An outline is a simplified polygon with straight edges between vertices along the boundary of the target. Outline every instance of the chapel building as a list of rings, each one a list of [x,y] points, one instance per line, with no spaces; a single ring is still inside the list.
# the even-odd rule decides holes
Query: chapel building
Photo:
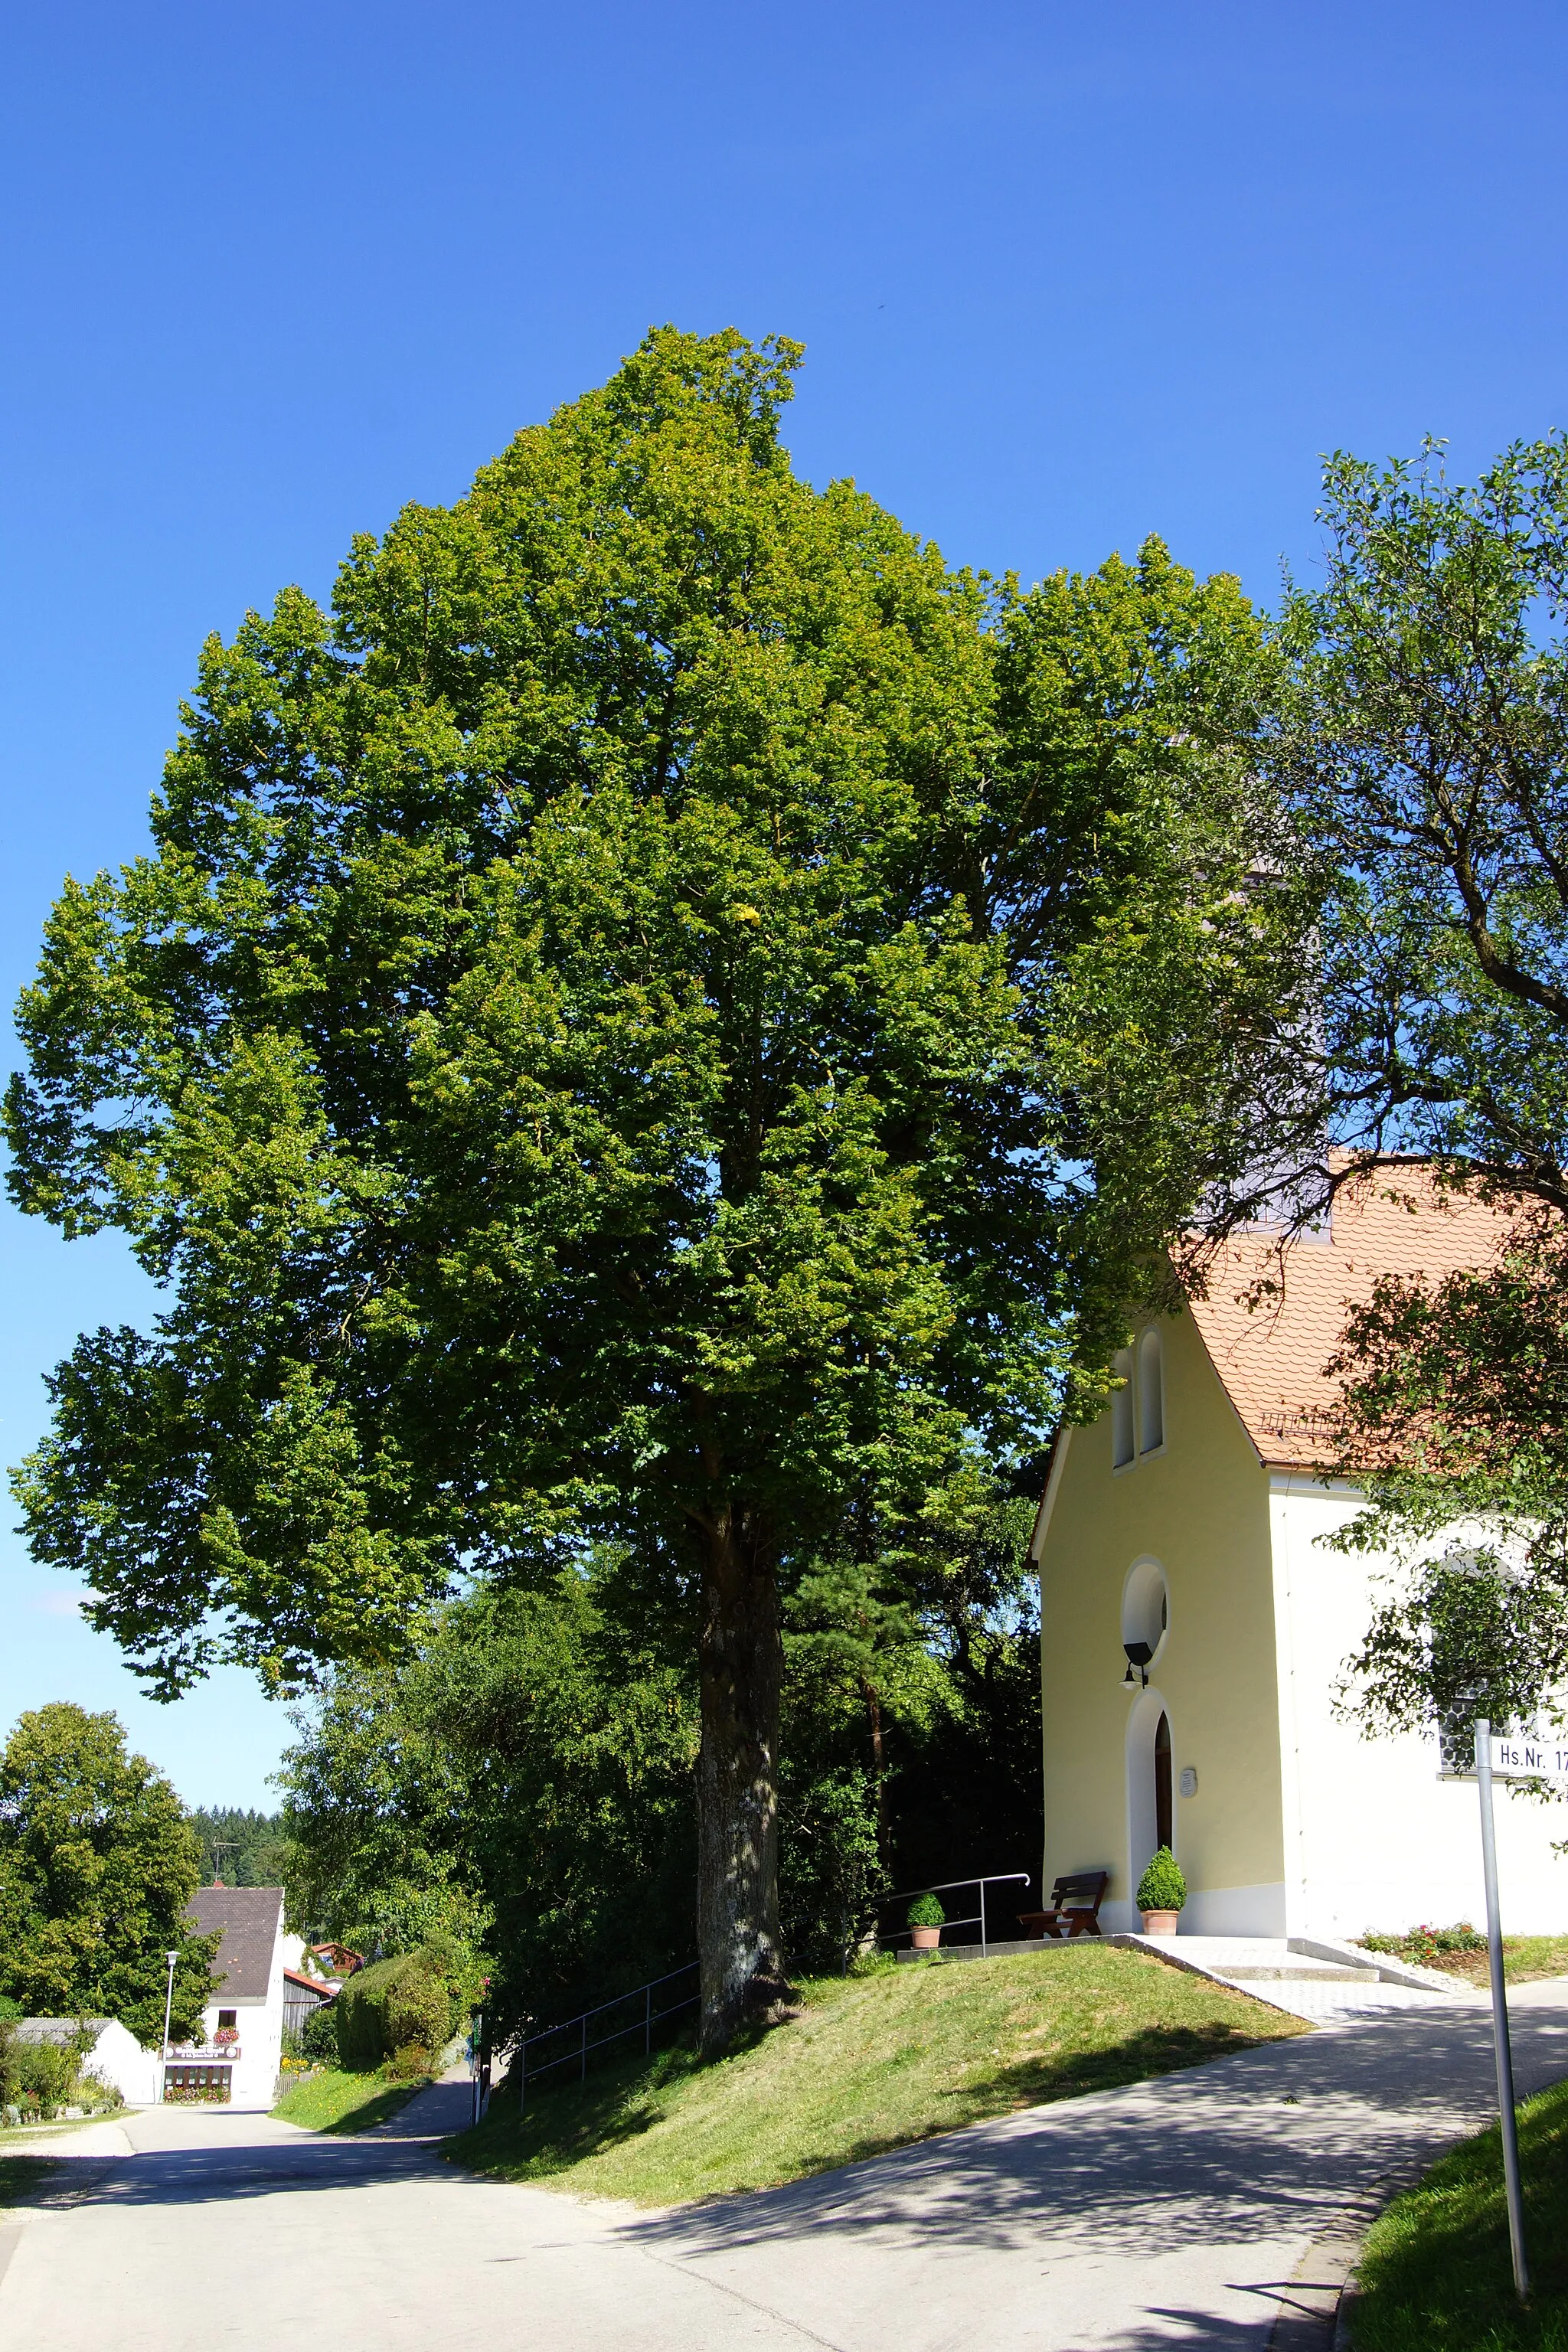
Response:
[[[1207,1937],[1347,1937],[1484,1917],[1475,1783],[1443,1776],[1436,1730],[1371,1738],[1336,1710],[1336,1691],[1370,1624],[1389,1561],[1325,1546],[1361,1505],[1353,1486],[1323,1481],[1331,1358],[1351,1307],[1368,1298],[1380,1275],[1442,1276],[1491,1260],[1507,1223],[1478,1202],[1442,1198],[1413,1170],[1342,1193],[1325,1227],[1279,1248],[1278,1234],[1238,1237],[1211,1270],[1207,1296],[1148,1323],[1118,1363],[1124,1382],[1097,1423],[1060,1433],[1031,1544],[1041,1579],[1046,1886],[1070,1871],[1110,1868],[1104,1927],[1136,1930],[1135,1886],[1156,1846],[1171,1845],[1190,1887],[1180,1932]],[[1568,1807],[1499,1785],[1497,1809],[1502,1914],[1508,1932],[1568,1932]],[[1256,1283],[1282,1270],[1282,1297],[1249,1305]]]

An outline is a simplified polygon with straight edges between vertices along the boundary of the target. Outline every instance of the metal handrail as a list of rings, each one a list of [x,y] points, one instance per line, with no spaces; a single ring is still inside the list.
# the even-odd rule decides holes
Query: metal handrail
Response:
[[[698,2002],[698,1991],[656,2011],[651,2000],[653,1990],[695,1970],[700,1963],[695,1959],[560,2023],[523,2038],[516,2046],[519,2083],[520,2114],[525,2107],[529,2075],[528,2054],[530,2048],[560,2034],[578,2030],[578,2046],[531,2070],[536,2078],[574,2060],[580,2063],[580,2080],[585,2080],[587,2054],[642,2032],[646,2052],[650,2052],[652,2027]],[[642,2020],[609,2034],[588,2039],[588,2027],[591,2021],[641,1996],[645,2001]]]
[[[879,1899],[874,1907],[879,1910],[885,1905],[912,1898],[926,1893],[939,1893],[974,1884],[979,1888],[981,1907],[978,1913],[942,1922],[947,1927],[978,1923],[981,1929],[980,1944],[982,1957],[985,1956],[987,1948],[987,1930],[984,1891],[989,1885],[1030,1883],[1031,1873],[991,1874],[978,1877],[972,1875],[956,1881],[937,1883],[915,1889],[893,1893]],[[893,1939],[907,1934],[912,1936],[912,1930],[906,1928],[893,1931]]]
[[[657,2011],[651,2000],[654,1990],[694,1971],[700,1964],[695,1959],[555,2025],[522,2038],[514,2047],[519,2080],[520,2114],[525,2108],[528,2082],[576,2060],[582,2080],[585,2080],[587,2055],[642,2032],[646,2053],[651,2052],[652,2027],[698,2003],[698,1990]],[[980,1890],[980,1912],[942,1923],[950,1927],[977,1924],[981,1930],[981,1954],[985,1957],[988,1938],[985,1888],[997,1884],[1030,1884],[1031,1874],[1023,1872],[971,1876],[885,1895],[873,1904],[873,1913],[885,1906],[925,1893],[939,1893],[973,1885]],[[645,2011],[641,2020],[608,2034],[588,2038],[591,2021],[642,1995]],[[577,2046],[530,2069],[528,2061],[531,2049],[575,2029]],[[910,1931],[894,1930],[894,1939]]]

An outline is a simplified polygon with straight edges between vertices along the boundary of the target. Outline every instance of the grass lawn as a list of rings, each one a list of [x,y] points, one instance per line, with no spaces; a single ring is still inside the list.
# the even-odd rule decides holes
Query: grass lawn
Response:
[[[299,2078],[272,2111],[274,2116],[317,2131],[345,2134],[362,2131],[397,2113],[424,2084],[423,2080],[394,2081],[382,2073],[357,2073],[322,2067]]]
[[[0,2215],[28,2196],[56,2167],[57,2159],[17,2154],[0,2154]]]
[[[1512,2289],[1499,2134],[1495,2127],[1453,2150],[1413,2189],[1395,2200],[1371,2231],[1358,2273],[1359,2298],[1353,2307],[1352,2333],[1355,2352],[1568,2352],[1568,2083],[1530,2102],[1519,2111],[1526,2240],[1534,2295],[1528,2313],[1518,2310]]]
[[[574,2192],[661,2205],[783,2183],[1028,2105],[1130,2083],[1307,2030],[1296,2020],[1135,1951],[1084,1945],[982,1961],[889,1966],[867,1978],[819,1979],[801,1986],[803,2014],[706,2067],[685,2047],[600,2068],[586,2080],[530,2093],[527,2114],[519,2118],[512,2093],[500,2089],[485,2123],[448,2145],[457,2160],[510,2179],[551,2183]]]
[[[122,2121],[128,2110],[121,2106],[102,2109],[84,2116],[47,2122],[30,2122],[18,2126],[0,2126],[0,2147],[20,2151],[34,2139],[45,2136],[69,2135],[88,2130],[97,2124]]]

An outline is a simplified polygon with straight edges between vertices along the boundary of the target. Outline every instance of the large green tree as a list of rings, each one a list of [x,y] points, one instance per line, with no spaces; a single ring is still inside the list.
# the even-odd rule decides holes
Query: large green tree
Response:
[[[1342,1468],[1368,1485],[1369,1504],[1346,1540],[1403,1556],[1409,1572],[1379,1610],[1354,1667],[1360,1702],[1375,1723],[1531,1714],[1568,1670],[1568,444],[1561,436],[1511,448],[1471,486],[1447,479],[1437,448],[1382,468],[1340,455],[1324,474],[1326,561],[1321,587],[1291,595],[1281,621],[1282,690],[1263,751],[1320,888],[1319,994],[1304,1055],[1315,1076],[1278,1157],[1304,1211],[1384,1167],[1424,1161],[1444,1187],[1491,1201],[1513,1230],[1497,1265],[1436,1284],[1391,1278],[1351,1321],[1338,1363],[1346,1381]]]
[[[217,1938],[194,1937],[185,1912],[200,1877],[197,1845],[174,1790],[143,1758],[130,1753],[118,1718],[58,1702],[20,1717],[0,1754],[0,1990],[30,2015],[104,2015],[118,2018],[149,2045],[160,2039],[164,2022],[167,1951],[177,1951],[172,2019],[177,2035],[194,2032],[210,1992],[210,1970]]]
[[[691,1797],[700,1713],[687,1629],[633,1558],[603,1548],[542,1591],[484,1586],[441,1608],[395,1664],[341,1670],[300,1717],[284,1769],[290,1916],[367,1953],[401,1953],[435,1939],[485,1948],[491,2021],[501,2030],[584,2006],[689,1959],[695,1860]],[[847,1540],[800,1570],[784,1600],[781,1772],[781,1909],[791,1961],[816,1969],[841,1966],[889,1888],[974,1868],[1016,1869],[1038,1845],[1039,1794],[1039,1626],[1026,1546],[1034,1506],[1005,1498],[970,1464],[868,1560]]]
[[[395,1664],[342,1669],[301,1718],[284,1769],[289,1914],[363,1952],[395,1954],[439,1939],[492,1955],[490,2011],[503,2026],[574,2007],[684,1962],[690,1957],[695,1849],[691,1788],[698,1742],[698,1710],[689,1642],[661,1642],[638,1580],[619,1555],[599,1551],[540,1591],[484,1587],[437,1610]]]
[[[539,1580],[593,1539],[627,1545],[680,1610],[699,1664],[698,1917],[707,2047],[784,1993],[776,1865],[781,1584],[857,1511],[906,1516],[969,1444],[994,1461],[1037,1446],[1075,1350],[1093,1379],[1170,1226],[1234,1150],[1235,1068],[1292,983],[1278,893],[1248,894],[1255,796],[1232,744],[1258,663],[1258,627],[1232,582],[1194,583],[1160,551],[1025,594],[956,572],[847,482],[817,492],[794,477],[777,433],[795,348],[656,331],[607,384],[519,436],[451,509],[411,509],[349,555],[329,614],[292,589],[226,646],[212,641],[153,814],[154,855],[64,892],[20,1016],[31,1067],[8,1097],[16,1199],[74,1234],[117,1224],[171,1297],[155,1331],[89,1334],[54,1377],[55,1426],[19,1486],[34,1549],[91,1580],[91,1615],[168,1692],[226,1652],[287,1685],[331,1660],[377,1663],[459,1571]]]

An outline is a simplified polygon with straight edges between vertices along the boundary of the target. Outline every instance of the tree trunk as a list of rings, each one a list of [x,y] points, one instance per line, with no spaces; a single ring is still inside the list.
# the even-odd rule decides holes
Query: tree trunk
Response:
[[[784,1969],[779,1916],[777,1787],[782,1663],[778,1590],[771,1549],[727,1513],[708,1532],[700,1658],[701,1741],[698,1769],[698,1928],[701,2006],[700,2047],[703,2056],[718,2054],[743,2024],[773,2021],[792,1997]]]
[[[862,1691],[868,1709],[870,1730],[873,1762],[877,1850],[879,1864],[885,1873],[890,1868],[890,1827],[888,1815],[884,1732],[879,1693],[868,1678],[862,1677]]]

